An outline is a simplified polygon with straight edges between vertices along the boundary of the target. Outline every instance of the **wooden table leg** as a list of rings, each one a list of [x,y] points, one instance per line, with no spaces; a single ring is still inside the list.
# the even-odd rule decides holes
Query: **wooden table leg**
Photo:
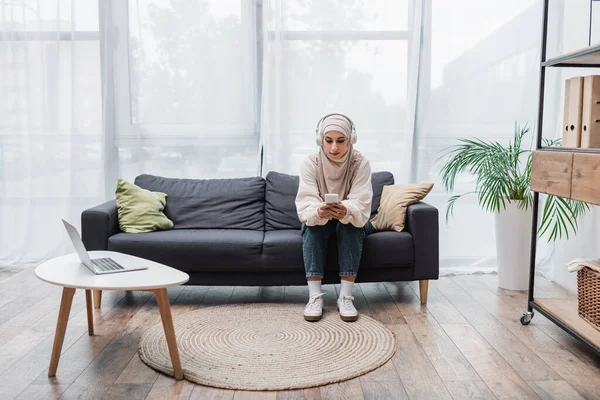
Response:
[[[102,290],[93,290],[94,298],[94,307],[96,308],[100,308],[101,306]]]
[[[86,298],[87,317],[88,327],[88,334],[91,336],[95,335],[94,334],[93,314],[92,299],[92,294],[91,290],[87,289],[85,290]]]
[[[161,316],[163,326],[173,366],[175,378],[179,380],[183,379],[183,373],[178,350],[176,340],[167,291],[165,288],[161,289],[153,290],[156,297]]]
[[[72,303],[76,289],[64,287],[63,290],[61,302],[57,324],[52,352],[48,374],[49,378],[55,376],[61,352]]]

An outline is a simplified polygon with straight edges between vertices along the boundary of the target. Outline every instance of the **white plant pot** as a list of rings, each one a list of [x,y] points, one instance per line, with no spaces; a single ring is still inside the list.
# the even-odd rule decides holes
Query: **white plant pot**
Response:
[[[506,209],[495,215],[496,244],[498,271],[498,283],[501,288],[512,290],[527,290],[529,281],[529,272],[531,237],[532,208],[530,208],[526,211],[519,209],[515,203],[506,204]]]

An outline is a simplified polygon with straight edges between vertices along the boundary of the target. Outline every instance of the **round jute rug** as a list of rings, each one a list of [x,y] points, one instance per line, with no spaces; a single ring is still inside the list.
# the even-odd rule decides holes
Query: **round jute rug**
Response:
[[[336,309],[326,309],[322,321],[308,322],[303,319],[303,307],[296,304],[284,304],[258,303],[209,307],[175,316],[173,320],[185,379],[204,385],[228,389],[255,390],[278,390],[307,388],[347,380],[369,372],[386,363],[396,351],[397,343],[395,336],[388,328],[368,316],[360,315],[358,321],[349,323],[342,321]],[[162,325],[158,324],[150,328],[142,337],[139,348],[140,359],[151,367],[169,375],[174,375]]]

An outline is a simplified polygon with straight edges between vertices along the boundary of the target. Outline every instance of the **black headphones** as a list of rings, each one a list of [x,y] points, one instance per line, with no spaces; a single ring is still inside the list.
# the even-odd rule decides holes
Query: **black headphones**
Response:
[[[357,140],[356,130],[355,126],[353,122],[350,118],[343,114],[339,113],[331,113],[324,116],[318,121],[316,129],[316,142],[317,146],[321,146],[322,140],[320,133],[321,124],[326,118],[331,116],[338,115],[346,119],[350,122],[351,126],[351,130],[350,141],[351,144],[355,144]]]

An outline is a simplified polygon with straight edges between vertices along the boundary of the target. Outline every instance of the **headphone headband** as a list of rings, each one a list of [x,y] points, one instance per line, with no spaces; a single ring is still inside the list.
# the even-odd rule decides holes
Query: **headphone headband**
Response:
[[[355,144],[357,139],[356,128],[353,121],[347,116],[344,114],[335,112],[326,115],[321,118],[318,122],[316,128],[316,142],[319,147],[321,145],[321,141],[320,128],[323,121],[327,118],[331,116],[338,115],[346,119],[350,122],[351,126],[351,130],[350,139],[351,144]]]

